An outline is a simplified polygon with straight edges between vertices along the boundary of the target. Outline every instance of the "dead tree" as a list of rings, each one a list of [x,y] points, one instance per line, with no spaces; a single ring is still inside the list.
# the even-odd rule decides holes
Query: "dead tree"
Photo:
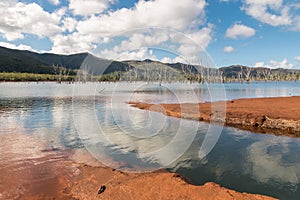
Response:
[[[241,65],[241,69],[243,76],[244,76],[246,81],[249,83],[252,78],[252,72],[253,68],[249,67],[242,67]]]

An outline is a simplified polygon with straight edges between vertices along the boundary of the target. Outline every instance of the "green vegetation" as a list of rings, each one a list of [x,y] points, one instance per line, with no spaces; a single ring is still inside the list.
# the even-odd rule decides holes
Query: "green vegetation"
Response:
[[[24,81],[58,81],[56,82],[62,81],[66,81],[70,82],[75,80],[75,76],[68,76],[66,77],[57,75],[49,74],[42,74],[24,73],[18,73],[2,72],[4,73],[0,73],[0,81],[8,81],[6,82],[13,81],[19,82]]]
[[[26,82],[24,81],[33,82],[44,82],[48,81],[53,82],[59,82],[57,83],[64,82],[72,82],[76,81],[87,82],[93,82],[97,81],[106,82],[115,82],[120,80],[121,73],[120,72],[116,72],[99,76],[94,76],[88,75],[84,77],[77,75],[79,76],[71,75],[64,75],[44,74],[23,73],[9,72],[4,72],[0,73],[0,82]]]

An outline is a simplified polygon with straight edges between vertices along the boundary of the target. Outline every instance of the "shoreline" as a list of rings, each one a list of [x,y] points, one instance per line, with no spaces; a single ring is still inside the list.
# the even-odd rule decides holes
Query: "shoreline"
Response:
[[[259,133],[263,133],[288,136],[293,137],[300,137],[300,108],[299,104],[300,100],[300,96],[294,96],[292,97],[276,97],[262,98],[240,99],[227,101],[199,103],[191,104],[193,103],[173,104],[151,104],[139,102],[127,102],[133,107],[145,110],[160,112],[165,115],[180,118],[216,123],[223,124],[225,125]]]
[[[72,173],[68,176],[72,178],[65,183],[64,194],[71,199],[114,199],[118,200],[129,199],[138,199],[142,200],[155,199],[180,199],[203,200],[210,200],[218,199],[227,200],[231,199],[248,200],[272,200],[276,198],[258,194],[252,194],[244,192],[239,192],[223,187],[218,184],[212,182],[208,182],[203,185],[193,185],[189,183],[177,173],[172,173],[162,169],[155,171],[142,173],[132,172],[124,172],[105,166],[94,158],[88,153],[88,152],[84,151],[75,151],[71,157],[71,165],[66,164],[66,167],[72,167],[68,171]],[[101,186],[105,186],[104,192],[98,195],[98,192]]]
[[[75,78],[70,80],[62,79],[64,80],[52,79],[40,79],[36,80],[36,79],[16,80],[0,79],[0,83],[26,83],[45,82],[59,82],[63,83],[74,82],[74,83],[78,82],[82,83],[82,82],[86,83],[97,82],[129,82],[127,83],[135,82],[133,83],[142,82],[146,82],[143,80],[132,81],[122,80],[92,80],[80,81],[74,79],[78,76],[76,75],[71,75],[73,76],[69,76],[69,78]],[[222,84],[248,84],[267,83],[273,83],[292,82],[300,82],[300,80],[253,80],[249,82],[245,80],[229,80],[231,81],[223,82],[206,82],[202,83],[196,82],[191,82],[191,83],[183,81],[163,82],[162,83],[163,84],[176,83],[178,82],[182,83],[191,84]],[[51,74],[34,74],[28,73],[31,75],[44,76],[42,75],[57,76],[59,75]],[[154,83],[161,84],[159,81],[153,81],[149,83]],[[0,74],[1,76],[1,71]]]
[[[231,199],[250,200],[273,200],[275,198],[257,194],[252,194],[244,192],[238,192],[231,189],[224,188],[218,184],[212,182],[208,182],[203,185],[195,186],[197,185],[192,185],[185,181],[180,175],[161,170],[145,173],[126,173],[111,169],[108,167],[95,167],[83,164],[78,167],[85,178],[75,181],[67,190],[71,197],[75,199],[114,199],[118,200],[127,199],[138,199],[142,200],[151,199],[175,199],[210,200],[218,199],[227,200]],[[99,194],[97,192],[101,186],[107,187],[103,193]],[[97,179],[94,175],[98,175]]]
[[[218,199],[227,200],[231,199],[250,200],[273,200],[274,198],[258,194],[252,194],[244,192],[239,192],[225,188],[215,183],[209,182],[199,186],[192,185],[185,181],[180,175],[163,170],[144,173],[124,172],[105,166],[94,158],[84,149],[60,151],[53,149],[44,149],[43,145],[39,146],[35,150],[36,157],[29,158],[26,154],[22,159],[22,163],[16,162],[12,158],[15,153],[31,153],[32,150],[22,143],[24,148],[16,150],[19,152],[11,152],[11,156],[7,157],[0,166],[0,174],[2,178],[0,186],[0,199],[32,199],[36,200],[47,199],[64,199],[69,200],[88,199],[92,200],[103,199],[113,199],[117,200],[130,199],[138,199],[142,200],[151,199],[172,199],[211,200]],[[0,138],[6,141],[5,146],[11,146],[16,138],[9,135],[2,135]],[[28,136],[21,135],[17,135],[21,140],[25,139],[30,140],[29,143],[35,143],[36,141]],[[105,190],[99,195],[100,186],[105,186]]]

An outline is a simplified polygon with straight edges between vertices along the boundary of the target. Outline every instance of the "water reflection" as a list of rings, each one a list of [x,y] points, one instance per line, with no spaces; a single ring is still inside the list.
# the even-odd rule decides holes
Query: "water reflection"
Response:
[[[225,128],[217,144],[210,154],[203,159],[199,159],[198,153],[209,128],[209,124],[167,117],[161,114],[144,111],[133,108],[124,103],[129,97],[133,100],[149,102],[161,102],[168,103],[178,101],[178,95],[182,103],[191,101],[190,96],[195,94],[190,90],[185,90],[183,84],[177,84],[165,86],[175,92],[164,92],[151,88],[151,92],[147,91],[140,91],[133,94],[128,94],[128,87],[137,87],[129,84],[119,85],[116,91],[116,84],[90,84],[86,90],[86,85],[81,85],[82,90],[74,97],[73,86],[52,84],[21,84],[5,83],[0,92],[0,137],[3,142],[0,144],[1,171],[6,162],[15,162],[15,166],[38,157],[42,157],[53,152],[86,147],[98,158],[110,162],[116,161],[113,166],[120,169],[153,168],[159,167],[169,164],[169,170],[179,172],[194,184],[202,184],[208,181],[214,181],[226,187],[241,191],[264,194],[285,199],[299,199],[300,195],[299,179],[300,175],[300,139],[257,134],[232,128]],[[260,84],[225,84],[227,99],[251,97],[300,95],[299,83]],[[192,85],[188,86],[193,88],[196,96],[201,101],[209,101],[211,97],[205,85]],[[169,158],[176,159],[171,164]],[[114,95],[114,102],[112,107],[112,95]],[[178,150],[184,150],[183,156]],[[190,147],[185,151],[185,146]],[[220,96],[215,100],[221,100]]]
[[[263,194],[283,199],[299,199],[300,193],[299,184],[300,170],[300,159],[299,155],[300,149],[300,140],[297,138],[292,138],[269,135],[257,134],[232,128],[225,128],[217,144],[213,150],[205,159],[199,160],[194,152],[198,145],[196,144],[187,152],[188,156],[183,156],[178,162],[171,166],[170,170],[180,172],[192,182],[196,184],[202,184],[208,181],[213,181],[219,183],[224,186],[230,188],[240,191],[246,191]]]
[[[251,174],[258,181],[265,184],[269,184],[276,185],[278,189],[284,190],[288,190],[297,194],[300,195],[299,190],[300,167],[299,160],[299,152],[292,151],[300,148],[299,143],[296,143],[289,138],[277,138],[269,139],[267,138],[257,142],[249,146],[247,150],[247,163],[245,163],[245,172]],[[292,155],[296,155],[292,162],[286,159]]]

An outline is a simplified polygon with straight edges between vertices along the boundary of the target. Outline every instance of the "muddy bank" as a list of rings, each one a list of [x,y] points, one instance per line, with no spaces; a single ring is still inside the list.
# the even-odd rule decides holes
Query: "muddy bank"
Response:
[[[240,193],[235,191],[224,188],[214,183],[207,183],[202,186],[194,186],[187,183],[178,175],[162,171],[142,174],[124,173],[112,170],[107,168],[95,167],[85,165],[79,167],[83,177],[73,183],[73,185],[66,190],[72,198],[79,199],[112,199],[116,200],[131,199],[138,199],[142,200],[149,199],[184,199],[207,200],[211,199],[213,200],[218,199],[222,200],[233,199],[239,199],[241,200],[246,199],[261,200],[274,199],[269,197],[255,194]],[[106,188],[103,193],[98,194],[98,191],[101,185],[105,185]]]
[[[300,137],[300,97],[278,97],[274,98],[261,98],[247,99],[233,100],[224,102],[188,104],[162,104],[158,105],[136,102],[129,102],[132,106],[137,108],[159,112],[161,112],[169,116],[178,117],[209,122],[223,123],[228,126],[231,126],[262,133],[273,133],[277,135],[282,135]]]
[[[177,174],[167,172],[163,170],[145,173],[131,173],[118,171],[105,166],[100,163],[91,157],[85,152],[75,152],[72,159],[77,162],[80,160],[87,164],[77,164],[75,172],[79,172],[72,179],[72,180],[64,190],[64,192],[68,194],[70,198],[79,199],[112,199],[116,200],[131,199],[138,199],[142,200],[155,199],[191,199],[200,200],[219,199],[225,200],[229,199],[270,200],[274,198],[256,194],[241,193],[236,191],[224,188],[217,184],[213,183],[207,183],[202,186],[196,186],[189,184],[185,181]],[[105,190],[100,194],[98,194],[101,186],[105,186]]]
[[[47,150],[35,149],[34,151],[21,147],[12,151],[11,157],[17,153],[35,153],[36,156],[27,159],[24,157],[21,159],[15,160],[8,157],[0,166],[0,173],[1,177],[0,184],[0,199],[40,200],[55,199],[73,200],[84,199],[92,200],[95,199],[112,199],[116,200],[131,199],[209,199],[239,199],[268,200],[273,198],[261,195],[242,193],[227,189],[213,183],[207,183],[202,186],[194,186],[187,183],[178,175],[164,171],[160,171],[147,173],[124,173],[102,165],[92,157],[84,150],[64,151],[58,152],[54,149],[45,149]],[[3,138],[8,145],[14,140],[8,141],[11,137],[7,138]],[[105,186],[100,195],[99,190],[101,186]]]

